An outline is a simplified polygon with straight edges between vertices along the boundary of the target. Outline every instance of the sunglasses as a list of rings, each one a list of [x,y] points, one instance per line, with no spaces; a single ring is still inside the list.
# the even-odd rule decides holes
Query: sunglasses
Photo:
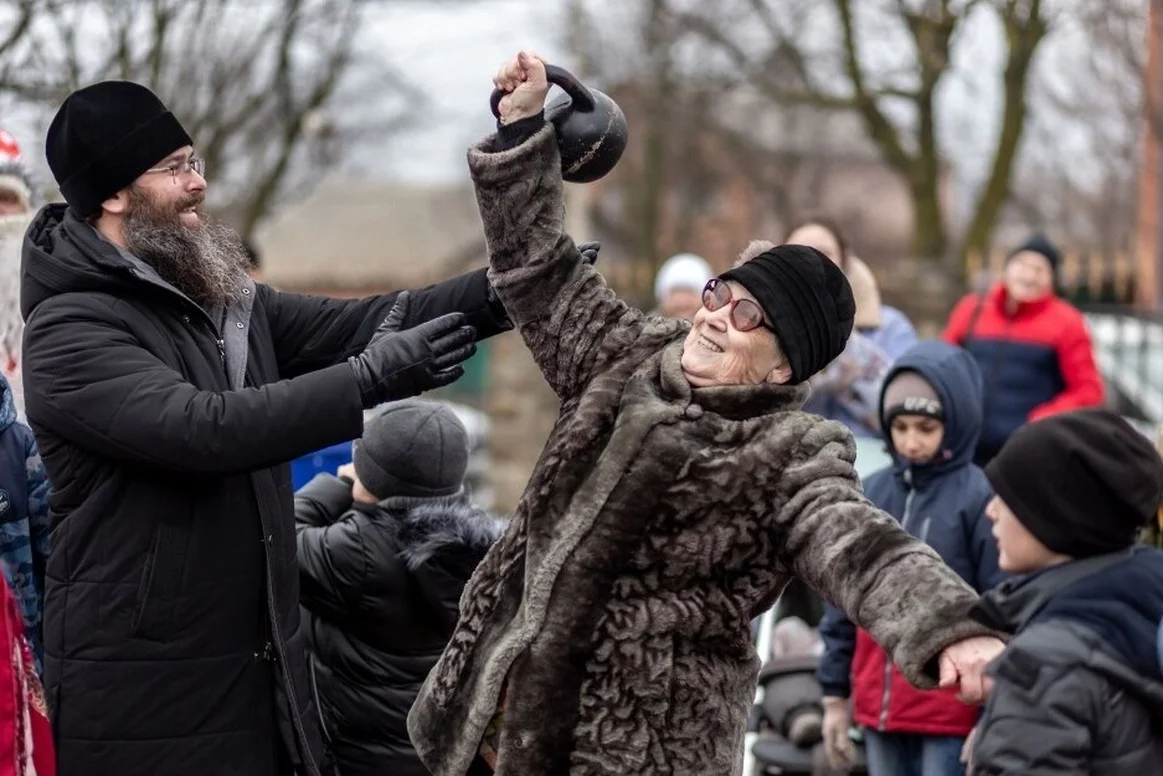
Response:
[[[774,328],[764,320],[762,309],[754,301],[746,299],[734,300],[731,289],[727,283],[717,278],[713,278],[706,285],[702,293],[702,305],[710,312],[715,312],[726,306],[731,306],[730,319],[733,326],[740,332],[747,332],[761,327],[775,333]]]

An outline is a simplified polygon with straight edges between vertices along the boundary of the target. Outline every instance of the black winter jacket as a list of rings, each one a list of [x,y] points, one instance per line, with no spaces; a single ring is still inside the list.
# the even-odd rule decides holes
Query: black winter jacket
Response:
[[[246,281],[238,302],[212,316],[158,277],[147,265],[112,245],[60,204],[42,209],[26,235],[22,272],[22,312],[27,322],[23,349],[27,412],[51,481],[52,552],[48,563],[44,625],[46,691],[52,714],[60,776],[264,776],[275,773],[276,751],[306,776],[320,776],[323,749],[309,683],[300,619],[289,459],[361,434],[362,402],[348,358],[362,349],[393,303],[393,295],[346,301],[284,293]],[[501,330],[488,307],[486,278],[480,270],[415,294],[409,325],[454,310],[466,311],[482,337]]]
[[[973,615],[987,625],[1017,634],[989,671],[995,684],[979,726],[973,757],[973,773],[979,776],[1130,776],[1160,776],[1163,772],[1163,674],[1155,654],[1155,632],[1163,611],[1163,552],[1141,546],[1131,551],[1072,562],[1008,583],[983,596]]]
[[[424,680],[440,656],[457,622],[461,592],[480,560],[502,532],[503,525],[461,499],[388,499],[377,505],[353,504],[350,484],[330,475],[319,475],[296,494],[295,507],[298,532],[298,558],[309,649],[326,732],[342,776],[428,776],[409,739],[405,720]]]

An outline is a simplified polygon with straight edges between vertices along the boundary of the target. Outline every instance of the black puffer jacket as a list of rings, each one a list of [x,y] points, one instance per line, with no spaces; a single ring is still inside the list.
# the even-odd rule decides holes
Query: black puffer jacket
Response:
[[[296,494],[299,564],[311,662],[329,742],[343,776],[428,776],[409,740],[405,720],[423,682],[441,654],[455,626],[462,589],[483,556],[503,531],[503,525],[458,497],[449,499],[388,499],[378,505],[353,504],[350,484],[329,475],[319,475]]]
[[[1163,611],[1163,552],[1142,546],[1132,551],[1072,562],[1002,586],[983,597],[974,614],[982,622],[1017,634],[990,670],[995,686],[979,725],[971,772],[977,776],[1139,776],[1163,776],[1163,669],[1155,657],[1155,632]]]
[[[275,754],[283,750],[302,776],[318,776],[323,757],[300,625],[289,459],[360,435],[362,428],[361,396],[346,357],[360,352],[393,303],[393,295],[343,301],[285,293],[247,282],[221,323],[162,280],[146,265],[110,244],[61,205],[49,205],[31,225],[24,246],[21,304],[27,324],[23,349],[27,412],[51,481],[52,552],[48,562],[44,624],[46,694],[52,713],[60,776],[266,776],[275,772]],[[501,330],[489,309],[483,270],[415,293],[409,325],[459,308],[484,337]]]

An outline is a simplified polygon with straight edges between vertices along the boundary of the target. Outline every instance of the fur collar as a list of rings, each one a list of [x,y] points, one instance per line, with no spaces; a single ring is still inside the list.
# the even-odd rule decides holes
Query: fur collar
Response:
[[[660,378],[663,397],[670,399],[685,400],[729,419],[746,419],[768,414],[799,409],[807,399],[810,390],[806,384],[794,385],[764,383],[756,385],[722,386],[695,388],[690,385],[681,368],[681,359],[685,338],[681,338],[667,346],[662,353],[660,368]]]
[[[398,518],[400,555],[410,569],[414,569],[430,560],[439,551],[453,546],[485,553],[504,533],[506,523],[495,518],[463,499],[429,503],[411,507]]]

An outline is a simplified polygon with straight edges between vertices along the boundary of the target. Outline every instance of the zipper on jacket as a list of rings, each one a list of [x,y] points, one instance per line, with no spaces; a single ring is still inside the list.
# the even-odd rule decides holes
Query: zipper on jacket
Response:
[[[300,708],[294,686],[289,674],[289,668],[283,648],[283,642],[279,629],[273,592],[273,580],[271,576],[269,557],[266,567],[268,621],[271,627],[272,638],[264,648],[264,655],[268,647],[273,647],[275,659],[279,665],[277,674],[284,684],[290,706],[289,713],[294,731],[298,735],[300,744],[300,758],[307,773],[313,776],[323,776],[319,764],[314,761],[314,756],[300,718],[299,710]]]
[[[886,654],[884,673],[884,684],[882,696],[881,710],[878,720],[878,730],[884,732],[887,726],[891,697],[892,669],[893,664]],[[901,523],[902,529],[907,532],[910,519],[912,515],[912,508],[915,491],[913,484],[913,472],[911,466],[905,468],[902,477],[907,489],[904,510]],[[923,532],[927,533],[928,527],[928,519],[923,526]]]

